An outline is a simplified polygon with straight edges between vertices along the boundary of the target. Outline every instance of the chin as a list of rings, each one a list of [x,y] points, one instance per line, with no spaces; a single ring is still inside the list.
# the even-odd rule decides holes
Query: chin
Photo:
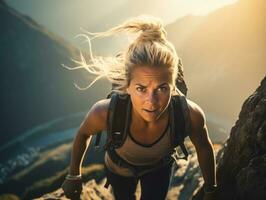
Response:
[[[156,118],[145,118],[143,119],[147,122],[152,122],[156,121]]]
[[[158,116],[156,115],[154,116],[142,116],[143,119],[147,122],[153,122],[157,120],[158,118]]]

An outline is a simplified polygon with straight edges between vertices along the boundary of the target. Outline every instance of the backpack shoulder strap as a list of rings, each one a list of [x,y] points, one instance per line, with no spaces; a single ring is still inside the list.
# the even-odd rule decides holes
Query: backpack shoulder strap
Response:
[[[113,93],[115,94],[112,94],[108,113],[107,126],[107,141],[105,147],[105,149],[110,147],[110,145],[115,148],[119,148],[124,142],[126,138],[128,131],[130,120],[131,107],[130,96],[128,95],[122,95],[117,93]]]
[[[184,138],[188,136],[190,134],[191,130],[191,121],[189,108],[187,100],[185,96],[181,95],[180,97],[179,95],[181,107],[182,109],[183,117],[185,122],[184,133],[185,133]]]
[[[116,148],[120,147],[123,144],[127,134],[129,126],[130,120],[131,107],[131,103],[129,95],[123,95],[113,92],[109,94],[107,98],[108,98],[112,99],[110,101],[107,119],[107,141],[104,148],[109,148],[110,144]],[[96,150],[100,149],[100,142],[102,134],[102,132],[96,134],[96,137],[94,145]]]
[[[108,115],[107,119],[109,120],[111,113],[113,113],[114,107],[116,106],[117,100],[117,95],[115,93],[111,92],[107,95],[107,99],[111,98],[109,99],[111,99],[110,102],[109,106]],[[94,146],[95,150],[99,150],[100,148],[100,142],[102,134],[102,131],[98,132],[98,134],[97,132],[95,141]],[[109,126],[109,122],[108,120],[108,124]],[[111,112],[109,111],[112,110]]]
[[[189,135],[190,131],[191,124],[190,120],[188,104],[187,105],[186,97],[183,95],[176,95],[178,96],[173,96],[171,102],[171,118],[170,116],[172,144],[177,154],[182,154],[182,158],[187,159],[188,155],[188,153],[185,147],[184,143],[184,139]],[[178,149],[180,146],[180,150]]]

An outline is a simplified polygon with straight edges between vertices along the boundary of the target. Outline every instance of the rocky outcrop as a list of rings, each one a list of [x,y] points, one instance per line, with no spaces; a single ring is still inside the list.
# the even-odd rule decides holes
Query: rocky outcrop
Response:
[[[265,76],[259,87],[244,103],[238,119],[234,126],[231,130],[230,137],[225,144],[223,148],[219,153],[217,158],[218,162],[217,175],[218,183],[220,186],[217,199],[236,200],[249,200],[253,199],[260,200],[266,199],[266,78]],[[200,200],[201,190],[194,199]]]
[[[83,186],[83,190],[81,195],[81,199],[86,200],[109,200],[114,199],[112,194],[111,193],[109,189],[104,188],[104,181],[103,181],[99,184],[96,183],[95,180],[92,180],[88,182]],[[36,199],[38,200],[45,200],[60,199],[64,200],[69,199],[65,197],[62,189],[59,189],[51,193],[45,195],[39,198]]]

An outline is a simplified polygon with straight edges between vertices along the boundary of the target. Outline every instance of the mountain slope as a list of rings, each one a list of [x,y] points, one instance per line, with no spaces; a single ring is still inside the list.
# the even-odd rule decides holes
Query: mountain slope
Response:
[[[240,109],[241,102],[254,90],[266,73],[265,63],[266,61],[266,37],[266,15],[263,9],[266,2],[262,0],[240,0],[235,4],[224,7],[206,16],[189,16],[179,20],[172,24],[166,27],[169,34],[168,37],[174,44],[180,56],[183,60],[185,73],[185,77],[187,81],[189,90],[189,96],[202,106],[205,111],[230,121],[231,125],[235,120]]]
[[[84,86],[90,79],[87,73],[80,71],[77,72],[69,71],[61,67],[62,63],[70,66],[74,65],[70,58],[77,58],[78,52],[79,51],[37,24],[28,17],[18,13],[3,2],[0,3],[0,22],[1,26],[0,39],[0,52],[1,58],[0,62],[1,108],[1,138],[0,143],[3,149],[3,144],[15,138],[27,130],[42,123],[80,111],[87,110],[91,104],[96,98],[105,93],[104,89],[90,90],[95,93],[93,96],[86,92],[78,91],[73,85],[74,80]],[[101,87],[100,83],[97,87]]]

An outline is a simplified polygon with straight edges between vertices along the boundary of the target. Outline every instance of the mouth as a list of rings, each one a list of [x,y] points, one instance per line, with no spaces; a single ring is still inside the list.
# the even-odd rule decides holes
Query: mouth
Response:
[[[149,113],[155,113],[158,109],[151,110],[147,109],[142,109],[145,111]]]

